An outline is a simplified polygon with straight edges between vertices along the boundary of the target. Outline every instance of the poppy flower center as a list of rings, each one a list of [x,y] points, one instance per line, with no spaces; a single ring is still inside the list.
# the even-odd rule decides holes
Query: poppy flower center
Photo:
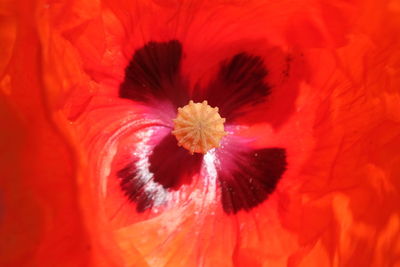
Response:
[[[178,145],[183,147],[190,151],[191,155],[195,152],[204,154],[212,148],[216,148],[220,146],[220,141],[226,134],[224,127],[225,118],[221,118],[218,112],[219,111],[218,107],[213,108],[208,105],[207,101],[203,101],[202,103],[195,103],[191,100],[188,105],[178,109],[178,114],[176,119],[174,119],[174,129],[172,133],[176,138],[178,142]]]

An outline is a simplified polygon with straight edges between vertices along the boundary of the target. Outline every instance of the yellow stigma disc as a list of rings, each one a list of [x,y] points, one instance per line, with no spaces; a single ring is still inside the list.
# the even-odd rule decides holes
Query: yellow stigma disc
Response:
[[[188,105],[178,109],[178,114],[176,119],[174,119],[174,129],[172,133],[178,139],[178,145],[183,147],[190,151],[191,155],[193,152],[206,154],[210,149],[219,147],[221,138],[226,135],[224,128],[225,119],[220,117],[218,107],[213,108],[208,105],[207,101],[203,101],[202,103],[195,103],[191,100]]]

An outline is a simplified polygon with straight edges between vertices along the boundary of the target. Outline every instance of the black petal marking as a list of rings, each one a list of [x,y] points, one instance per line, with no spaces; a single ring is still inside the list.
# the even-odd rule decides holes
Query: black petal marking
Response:
[[[133,202],[136,203],[136,211],[143,212],[155,206],[159,206],[167,201],[171,190],[178,190],[181,185],[190,183],[193,175],[199,172],[203,156],[199,154],[192,155],[185,149],[177,146],[177,141],[173,135],[168,134],[156,146],[151,154],[142,153],[139,158],[135,159],[124,168],[117,172],[117,175],[120,179],[120,186],[125,195]]]
[[[154,181],[160,184],[165,188],[178,189],[183,184],[187,184],[191,182],[191,178],[194,174],[199,173],[203,156],[200,154],[191,155],[187,150],[181,147],[178,147],[176,137],[169,133],[154,149],[152,154],[150,157],[150,170],[154,175]]]
[[[235,214],[241,210],[248,211],[264,202],[275,189],[286,168],[286,154],[285,149],[279,148],[270,148],[266,149],[255,150],[251,152],[242,152],[232,157],[232,162],[228,165],[235,166],[229,170],[224,170],[224,162],[222,162],[218,175],[221,188],[222,202],[223,210],[228,214]]]
[[[221,116],[229,120],[239,115],[240,115],[240,108],[246,105],[256,104],[257,103],[263,101],[263,97],[267,96],[270,92],[270,88],[266,85],[264,80],[267,75],[267,71],[265,66],[261,57],[244,53],[237,54],[227,61],[222,62],[221,66],[216,78],[208,87],[204,96],[196,96],[196,100],[206,99],[211,106],[219,106]]]
[[[180,42],[176,40],[172,40],[168,42],[156,42],[152,41],[148,43],[143,47],[135,51],[134,55],[125,71],[125,78],[120,87],[119,93],[120,97],[147,103],[154,99],[166,99],[173,102],[177,105],[181,105],[188,101],[187,93],[187,89],[179,75],[182,56],[182,46]]]
[[[139,212],[143,212],[147,209],[153,207],[154,201],[151,195],[153,192],[145,190],[146,181],[141,178],[134,164],[133,163],[128,165],[124,168],[117,172],[117,177],[121,178],[120,185],[121,189],[128,198],[130,200],[137,203],[136,210]]]

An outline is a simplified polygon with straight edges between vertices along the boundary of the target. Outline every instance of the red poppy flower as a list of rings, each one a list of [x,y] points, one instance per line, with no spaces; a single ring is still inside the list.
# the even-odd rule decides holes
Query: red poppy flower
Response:
[[[167,42],[151,42],[136,51],[126,70],[124,80],[119,89],[119,96],[144,104],[152,111],[143,110],[142,117],[150,113],[154,118],[146,118],[147,121],[159,119],[160,123],[145,127],[144,132],[138,131],[143,140],[137,143],[135,149],[130,150],[132,161],[116,174],[121,180],[121,188],[131,201],[136,202],[138,212],[157,207],[179,196],[182,184],[190,184],[193,176],[207,181],[205,186],[209,183],[215,183],[215,179],[219,180],[223,208],[226,213],[236,213],[241,210],[249,210],[263,202],[274,189],[286,167],[285,150],[280,148],[250,149],[242,138],[235,136],[235,126],[233,120],[241,113],[242,107],[260,102],[270,91],[264,80],[267,72],[261,58],[243,53],[237,54],[227,61],[222,63],[216,78],[203,90],[196,86],[191,95],[180,68],[183,53],[181,43],[176,40]],[[193,99],[197,102],[207,99],[211,105],[220,107],[219,113],[227,119],[226,129],[231,129],[231,133],[222,140],[222,146],[215,150],[209,150],[205,157],[193,155],[193,151],[198,150],[197,143],[187,147],[192,151],[191,155],[185,148],[177,146],[177,140],[171,133],[173,119],[177,116],[176,111],[179,107],[189,103],[189,99]],[[195,104],[191,101],[194,115],[189,108],[183,114],[186,121],[200,112],[209,117],[214,114],[204,113],[214,111],[206,102]],[[209,134],[202,139],[206,148],[209,141],[215,141],[211,135],[219,134],[212,131],[199,132],[198,141],[203,133]],[[218,116],[212,120],[225,121]],[[185,123],[184,130],[191,124]],[[176,197],[173,191],[178,191]]]
[[[33,1],[5,2],[1,9],[1,39],[4,55],[0,60],[1,80],[2,139],[1,181],[0,208],[0,265],[9,266],[33,265],[44,266],[247,266],[395,266],[399,264],[399,180],[400,115],[399,6],[395,1],[353,1],[329,3],[325,1],[103,1]],[[206,100],[226,121],[221,146],[203,155],[178,146],[176,138],[171,133],[178,108],[187,105],[191,99],[197,103]]]

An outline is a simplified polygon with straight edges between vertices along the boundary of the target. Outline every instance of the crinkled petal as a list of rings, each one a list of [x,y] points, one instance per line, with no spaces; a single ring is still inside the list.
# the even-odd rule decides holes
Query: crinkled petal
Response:
[[[0,205],[4,217],[0,220],[2,237],[0,262],[13,266],[35,265],[52,266],[59,264],[78,266],[392,266],[398,265],[400,221],[399,202],[399,108],[400,68],[399,41],[400,9],[396,0],[346,1],[300,0],[265,1],[261,0],[202,1],[26,1],[5,1],[1,6],[1,39],[4,57],[0,60],[2,109],[4,161],[2,165]],[[171,127],[166,122],[145,111],[132,101],[119,96],[120,85],[133,54],[150,42],[166,42],[180,40],[185,56],[180,69],[192,88],[206,89],[216,78],[223,63],[242,53],[262,58],[267,69],[266,84],[271,86],[271,94],[256,109],[235,121],[253,125],[241,133],[254,140],[248,146],[255,150],[277,147],[286,148],[288,167],[271,195],[261,204],[249,210],[227,215],[222,206],[215,153],[205,154],[201,175],[172,192],[168,208],[138,213],[135,205],[123,193],[116,173],[132,161],[132,152],[142,140],[136,133],[150,127]],[[174,112],[167,108],[167,118]],[[300,63],[298,68],[289,62]]]

